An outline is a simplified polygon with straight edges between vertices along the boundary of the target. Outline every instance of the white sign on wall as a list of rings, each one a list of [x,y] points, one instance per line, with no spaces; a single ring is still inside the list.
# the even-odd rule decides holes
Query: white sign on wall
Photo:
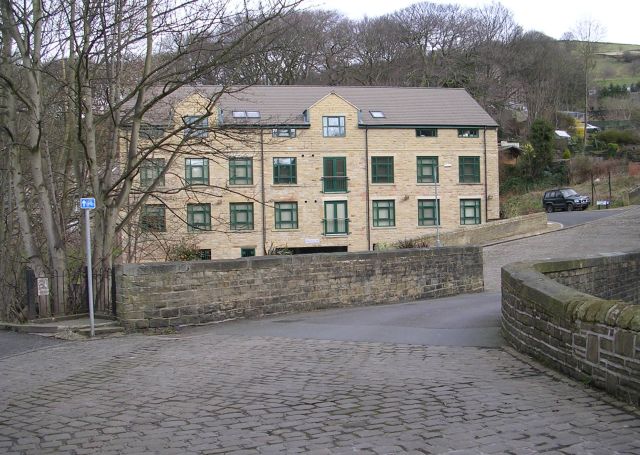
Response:
[[[318,244],[320,243],[320,239],[315,239],[305,238],[304,242],[306,243],[304,244]]]
[[[42,296],[49,295],[49,283],[48,278],[38,278],[37,281],[38,296]]]

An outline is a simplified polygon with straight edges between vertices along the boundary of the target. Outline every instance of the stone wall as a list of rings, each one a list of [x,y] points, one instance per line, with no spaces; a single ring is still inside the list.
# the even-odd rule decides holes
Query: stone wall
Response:
[[[444,232],[440,234],[441,241],[443,245],[452,246],[477,245],[483,245],[506,238],[521,235],[529,235],[533,233],[542,232],[548,229],[548,221],[546,212],[541,212],[502,220],[492,221],[485,224],[474,226],[470,226],[452,231]],[[431,240],[435,244],[436,234],[429,234],[431,235],[420,237]]]
[[[573,377],[595,385],[624,400],[636,405],[640,404],[640,319],[638,262],[640,258],[640,252],[629,252],[574,260],[519,263],[511,264],[502,268],[502,326],[505,337],[514,347]]]
[[[483,269],[481,248],[475,247],[446,247],[437,249],[396,250],[377,252],[254,257],[244,259],[167,263],[127,264],[119,266],[116,272],[117,288],[117,312],[126,328],[164,327],[269,315],[326,308],[392,303],[483,291]]]

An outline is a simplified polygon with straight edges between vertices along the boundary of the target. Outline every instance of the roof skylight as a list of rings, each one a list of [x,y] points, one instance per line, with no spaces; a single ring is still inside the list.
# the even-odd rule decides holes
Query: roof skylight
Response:
[[[232,116],[235,118],[260,118],[260,112],[258,111],[232,111]]]
[[[258,111],[232,111],[232,114],[233,118],[260,118],[260,112]]]
[[[385,116],[384,112],[380,111],[370,111],[371,116],[374,118],[385,118]]]

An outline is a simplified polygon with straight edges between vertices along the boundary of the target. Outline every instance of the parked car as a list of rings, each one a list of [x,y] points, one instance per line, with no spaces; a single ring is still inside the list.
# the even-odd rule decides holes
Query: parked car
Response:
[[[560,188],[546,191],[543,197],[542,204],[546,212],[551,213],[557,210],[563,210],[572,211],[575,209],[585,210],[591,202],[588,196],[581,195],[571,188]]]

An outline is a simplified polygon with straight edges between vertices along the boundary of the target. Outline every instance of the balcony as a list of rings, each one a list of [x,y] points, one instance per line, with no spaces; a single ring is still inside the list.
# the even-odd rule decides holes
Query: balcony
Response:
[[[323,193],[346,193],[348,186],[348,178],[345,176],[322,176],[323,186]]]
[[[323,219],[324,230],[323,235],[343,235],[348,234],[349,219],[347,218],[345,219],[338,218],[334,219]]]

